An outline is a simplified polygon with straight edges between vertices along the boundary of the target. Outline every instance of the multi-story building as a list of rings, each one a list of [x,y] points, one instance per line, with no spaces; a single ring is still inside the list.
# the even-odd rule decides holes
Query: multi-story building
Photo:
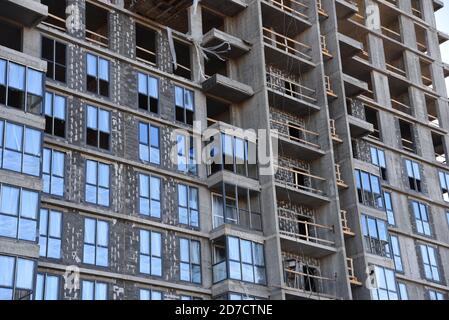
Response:
[[[5,0],[0,3],[0,251],[0,299],[446,299],[449,291],[449,168],[447,164],[449,113],[444,77],[449,74],[449,65],[442,62],[438,44],[448,40],[449,36],[436,30],[434,12],[444,6],[440,0],[204,0],[200,1],[140,0]]]

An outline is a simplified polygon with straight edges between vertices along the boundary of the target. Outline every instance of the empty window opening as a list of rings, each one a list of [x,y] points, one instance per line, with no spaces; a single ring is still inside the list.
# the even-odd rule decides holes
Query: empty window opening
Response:
[[[381,140],[380,128],[378,116],[378,111],[369,107],[365,106],[365,113],[366,121],[369,123],[373,125],[374,131],[369,136],[377,140]]]
[[[227,104],[217,100],[211,98],[207,98],[206,102],[207,108],[207,114],[208,126],[210,126],[218,121],[230,124],[231,122],[230,109],[230,105]]]
[[[208,56],[209,60],[205,60],[205,73],[207,77],[211,77],[216,74],[227,76],[227,62],[226,60],[222,60],[218,58],[213,55]]]
[[[219,30],[224,31],[224,18],[216,13],[204,7],[202,7],[202,20],[203,34],[205,34],[209,31],[214,28]]]
[[[21,51],[22,49],[22,29],[19,27],[5,21],[0,20],[0,30],[2,31],[2,35],[0,38],[0,45],[3,46],[10,48],[17,51]]]
[[[411,0],[412,12],[413,15],[421,19],[423,18],[423,16],[421,6],[421,0]]]
[[[444,143],[444,136],[441,135],[434,132],[431,133],[432,137],[433,144],[435,155],[435,159],[438,163],[445,164],[447,163],[446,157],[446,153]]]
[[[426,104],[428,116],[428,120],[431,125],[438,127],[440,127],[440,124],[438,112],[438,107],[437,100],[434,98],[426,95]]]
[[[136,23],[136,53],[137,59],[143,62],[148,63],[155,66],[157,62],[156,45],[157,46],[156,40],[157,41],[156,31],[145,27]]]
[[[44,23],[56,28],[62,31],[66,31],[66,0],[42,0],[40,2],[48,7],[48,15],[44,22]]]
[[[109,39],[108,38],[108,11],[90,3],[86,1],[86,38],[91,41],[102,46],[108,46]]]
[[[432,69],[432,63],[429,61],[424,59],[420,59],[420,64],[421,74],[422,84],[429,88],[433,89]]]
[[[401,137],[402,147],[405,150],[411,152],[416,153],[412,124],[406,121],[399,119],[399,124]]]
[[[422,52],[427,54],[428,50],[427,45],[427,33],[426,29],[422,27],[417,24],[415,24],[416,43],[417,43],[418,50]]]
[[[390,89],[391,103],[393,108],[401,112],[408,114],[412,114],[412,110],[410,101],[410,97],[408,88],[405,89],[400,91],[395,88],[394,85],[389,85]],[[393,81],[390,81],[390,84],[395,81],[393,78]]]
[[[177,60],[177,66],[176,70],[174,70],[173,74],[189,79],[191,79],[191,61],[190,46],[187,45],[179,42],[180,41],[175,41],[174,43]]]
[[[182,33],[187,34],[189,31],[189,16],[188,9],[186,9],[179,12],[172,18],[166,23],[168,27],[172,28],[172,29]]]

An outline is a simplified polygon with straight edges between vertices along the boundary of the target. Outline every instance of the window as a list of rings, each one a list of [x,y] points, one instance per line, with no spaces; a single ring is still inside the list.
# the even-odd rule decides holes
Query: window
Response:
[[[380,209],[383,209],[383,202],[381,190],[380,179],[376,176],[364,171],[355,170],[355,176],[357,185],[358,195],[359,202],[365,205],[373,207]]]
[[[81,288],[82,290],[82,294],[81,299],[84,300],[107,300],[107,295],[108,285],[105,283],[93,281],[82,280],[82,284]]]
[[[35,270],[35,262],[31,260],[26,259],[0,255],[0,300],[30,300],[33,292],[33,285]]]
[[[194,92],[190,90],[181,87],[175,86],[175,91],[176,119],[177,121],[185,123],[189,125],[193,125],[194,115]]]
[[[43,153],[43,190],[45,193],[50,194],[57,196],[64,196],[64,175],[65,153],[50,149],[44,148]]]
[[[36,242],[37,238],[37,218],[39,203],[39,197],[38,192],[28,190],[3,184],[0,191],[0,236],[22,240]]]
[[[372,294],[373,300],[398,300],[398,295],[395,276],[394,271],[389,269],[383,268],[375,265],[375,274],[377,282],[377,289],[372,289]]]
[[[149,111],[153,113],[158,113],[158,104],[159,94],[158,83],[158,79],[148,75],[140,73],[138,73],[138,94],[139,92],[138,98],[139,108],[145,110]]]
[[[67,7],[66,0],[41,0],[41,3],[48,6],[48,13],[49,13],[48,17],[44,20],[44,24],[46,24],[65,32],[66,26],[66,9]]]
[[[86,160],[86,180],[85,201],[87,202],[104,206],[109,206],[110,198],[109,182],[110,170],[110,165],[91,160]]]
[[[140,289],[139,292],[139,299],[142,300],[163,300],[163,296],[162,292],[154,290],[144,289]]]
[[[394,226],[396,225],[395,220],[394,212],[392,202],[391,192],[385,192],[383,193],[384,197],[385,207],[387,215],[387,220],[389,225]]]
[[[87,53],[87,91],[96,94],[106,97],[109,97],[109,61],[100,57]]]
[[[431,281],[440,282],[440,277],[439,270],[435,248],[434,248],[430,246],[424,245],[421,244],[420,247],[421,253],[424,269],[424,274],[426,279]]]
[[[444,300],[444,294],[440,292],[432,290],[428,290],[429,299],[432,300]]]
[[[41,114],[42,107],[44,86],[43,73],[39,71],[6,60],[0,59],[0,104],[3,104],[13,108],[24,110],[36,114]]]
[[[87,105],[87,116],[86,143],[91,146],[105,150],[109,150],[110,146],[110,112],[103,109]]]
[[[229,293],[228,295],[228,299],[226,300],[261,300],[257,298],[256,297],[245,294],[235,293]]]
[[[405,283],[398,282],[397,285],[398,285],[399,295],[400,300],[409,300],[408,296],[408,292],[407,287]]]
[[[140,230],[140,246],[139,265],[139,269],[140,273],[156,276],[162,276],[162,238],[160,233],[151,231],[144,230]]]
[[[108,248],[109,242],[109,223],[104,221],[89,218],[85,218],[84,223],[84,239],[83,262],[89,264],[106,267],[108,266],[108,258],[109,252]]]
[[[173,72],[176,75],[183,77],[187,79],[191,79],[192,74],[191,71],[191,59],[190,46],[175,40],[174,42],[174,46],[176,54],[176,59],[177,63]],[[188,31],[184,32],[181,33],[187,33]]]
[[[366,248],[370,253],[386,257],[390,257],[390,249],[388,239],[388,234],[387,225],[385,221],[373,218],[366,215],[362,215],[362,229],[365,240]]]
[[[422,192],[422,188],[420,172],[420,166],[419,164],[415,162],[410,160],[406,160],[406,165],[409,182],[409,188],[416,191],[421,192]]]
[[[427,206],[423,203],[416,201],[412,201],[412,205],[413,211],[415,218],[416,231],[420,234],[431,236],[432,232],[430,224],[428,210]]]
[[[35,300],[59,300],[59,277],[54,275],[38,273],[36,281]]]
[[[85,35],[86,39],[99,45],[106,47],[108,46],[109,39],[108,38],[108,11],[93,4],[86,1],[85,18],[85,22],[86,26],[85,31]]]
[[[197,188],[181,184],[178,184],[178,216],[180,224],[187,225],[198,228],[199,226],[199,211],[198,192]]]
[[[178,170],[185,173],[189,173],[197,176],[196,151],[193,136],[187,137],[183,135],[177,135],[177,162]]]
[[[390,235],[390,241],[392,252],[392,254],[395,266],[395,270],[398,272],[403,272],[403,266],[402,262],[400,246],[399,239],[397,236]]]
[[[39,176],[40,174],[41,142],[41,132],[37,130],[20,125],[0,120],[0,156],[1,168],[30,175]]]
[[[180,280],[194,283],[201,284],[201,263],[200,242],[198,241],[181,238],[179,239],[180,247],[179,251],[180,255]]]
[[[156,218],[161,218],[161,179],[157,177],[144,175],[145,174],[139,174],[139,210],[140,214]]]
[[[439,177],[443,200],[446,202],[449,202],[449,173],[445,172],[439,172]]]
[[[158,127],[148,124],[140,122],[139,125],[139,159],[145,162],[149,162],[160,166],[160,130]]]
[[[45,106],[44,110],[45,118],[45,133],[56,136],[64,138],[66,129],[65,130],[66,119],[65,121],[66,111],[66,98],[62,96],[50,92],[46,92],[45,97]]]
[[[58,41],[44,37],[42,37],[42,59],[47,61],[47,71],[46,75],[48,79],[51,79],[65,83],[66,81],[66,45]]]
[[[61,259],[61,245],[62,223],[62,212],[46,209],[40,209],[40,215],[39,228],[40,236],[39,240],[40,256],[43,257],[55,259]]]
[[[387,171],[386,166],[385,153],[383,150],[373,147],[370,148],[371,152],[371,158],[372,164],[373,164],[378,167],[380,171],[380,175],[383,180],[387,180]]]
[[[157,36],[156,31],[153,30],[136,23],[136,53],[137,59],[143,62],[148,63],[156,67],[157,60],[156,49],[157,44],[156,42]]]

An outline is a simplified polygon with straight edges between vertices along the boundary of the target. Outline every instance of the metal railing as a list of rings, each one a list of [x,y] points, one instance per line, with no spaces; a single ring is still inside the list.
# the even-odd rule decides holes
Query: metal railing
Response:
[[[325,294],[325,287],[335,285],[336,279],[329,278],[297,271],[291,270],[287,268],[284,268],[284,279],[285,285],[289,288],[297,290],[301,292],[314,293],[318,295],[321,294]]]
[[[48,13],[48,14],[47,18],[43,21],[42,20],[42,24],[52,27],[64,32],[66,31],[66,19],[62,18],[52,14]]]
[[[285,77],[279,74],[275,74],[267,69],[267,86],[273,90],[300,100],[303,100],[310,103],[315,103],[318,101],[315,97],[316,91],[293,80]],[[281,82],[283,85],[282,87],[280,84]]]
[[[294,0],[264,0],[264,2],[271,4],[286,12],[297,16],[306,20],[310,20],[307,14],[306,13],[309,8],[308,7],[308,6],[298,1]]]
[[[276,126],[281,126],[289,132],[285,133],[278,130],[279,135],[295,142],[302,143],[319,149],[320,145],[318,144],[318,140],[319,134],[313,131],[305,129],[303,126],[290,123],[287,123],[271,119],[272,128],[276,129]],[[298,137],[292,135],[290,129],[298,131],[301,135]]]
[[[282,167],[278,165],[274,165],[277,167],[278,171],[275,178],[277,182],[293,188],[321,195],[325,193],[316,187],[312,187],[313,184],[318,184],[322,183],[326,181],[326,179],[321,177],[310,174],[308,171],[302,169],[298,169],[286,167]],[[280,178],[279,175],[283,171],[288,173],[286,174],[290,174],[293,181],[287,181],[284,177]],[[310,179],[310,186],[299,183],[305,179],[304,178]]]
[[[308,60],[313,60],[310,54],[311,48],[310,46],[281,34],[269,28],[263,27],[263,34],[264,42],[277,48],[288,53],[304,58]]]
[[[234,206],[225,205],[225,211],[224,216],[215,214],[213,214],[214,218],[214,228],[218,227],[224,224],[232,224],[241,226],[251,230],[262,231],[262,217],[261,213],[238,208]]]

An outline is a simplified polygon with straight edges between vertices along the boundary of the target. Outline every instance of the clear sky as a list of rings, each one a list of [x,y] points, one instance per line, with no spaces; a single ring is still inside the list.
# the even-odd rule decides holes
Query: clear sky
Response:
[[[437,28],[442,31],[448,34],[449,34],[449,3],[448,1],[444,1],[445,5],[444,8],[436,12]],[[449,41],[448,41],[441,46],[442,58],[444,62],[449,63]],[[446,84],[449,91],[449,78],[446,79]]]

